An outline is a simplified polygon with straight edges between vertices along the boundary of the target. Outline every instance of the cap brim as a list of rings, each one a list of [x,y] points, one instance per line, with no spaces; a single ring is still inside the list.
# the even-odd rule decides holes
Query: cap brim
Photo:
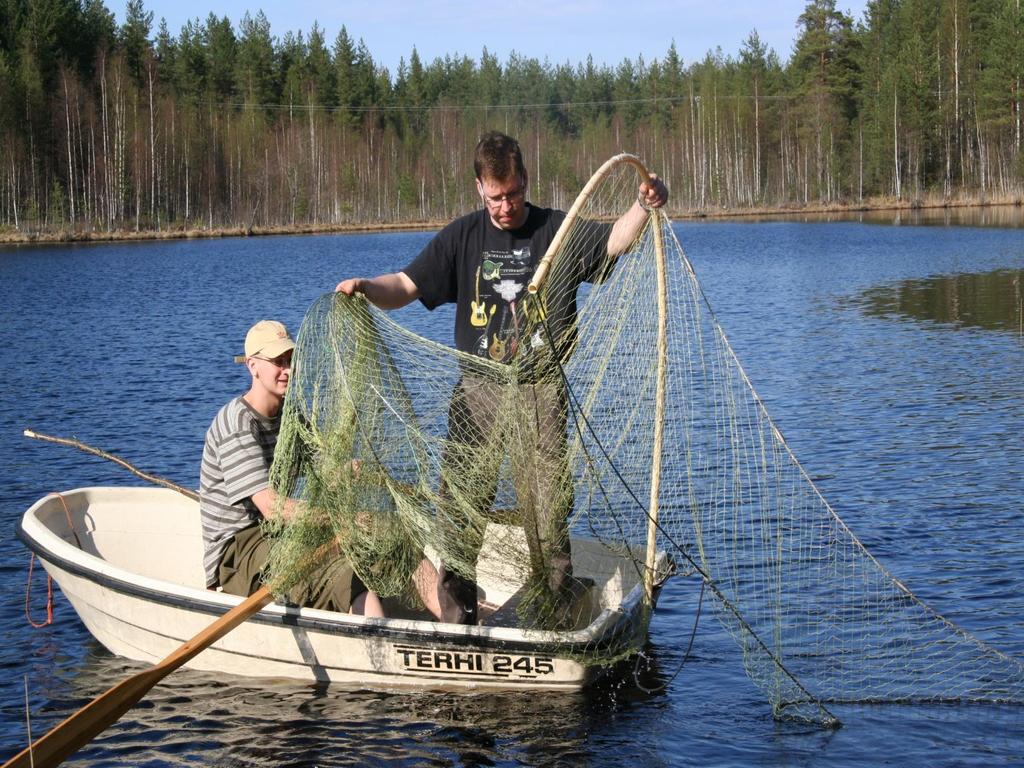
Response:
[[[257,354],[268,359],[274,359],[285,353],[294,349],[295,345],[294,341],[289,338],[285,338],[268,343],[262,347]]]

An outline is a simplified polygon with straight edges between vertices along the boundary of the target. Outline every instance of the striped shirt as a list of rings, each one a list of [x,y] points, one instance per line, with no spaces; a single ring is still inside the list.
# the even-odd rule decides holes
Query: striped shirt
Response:
[[[280,415],[270,419],[259,414],[239,396],[221,408],[207,431],[200,473],[200,506],[204,547],[204,567],[208,586],[216,586],[218,566],[228,543],[235,534],[263,518],[250,497],[269,486],[269,473],[280,427]]]

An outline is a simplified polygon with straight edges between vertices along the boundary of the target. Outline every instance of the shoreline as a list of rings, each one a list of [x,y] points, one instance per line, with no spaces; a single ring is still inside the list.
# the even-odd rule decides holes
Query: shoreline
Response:
[[[192,228],[89,230],[41,232],[0,231],[0,245],[151,241],[322,234],[367,234],[397,231],[427,231],[443,228],[449,220],[411,220],[403,222],[374,223],[274,225],[263,227],[244,227]],[[806,205],[789,205],[759,207],[673,210],[670,217],[674,221],[758,218],[784,218],[808,215],[817,216],[835,214],[842,215],[894,211],[912,212],[977,208],[985,209],[1007,207],[1022,208],[1024,201],[1019,197],[975,198],[898,200],[885,198],[868,199],[855,203],[821,203]]]

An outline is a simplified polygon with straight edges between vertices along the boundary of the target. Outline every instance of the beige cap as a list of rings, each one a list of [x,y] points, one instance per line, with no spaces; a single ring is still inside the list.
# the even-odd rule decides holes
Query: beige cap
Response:
[[[273,360],[296,346],[284,325],[278,321],[268,320],[262,320],[251,327],[246,336],[244,349],[246,354],[234,357],[236,362],[244,362],[245,358],[257,356]]]

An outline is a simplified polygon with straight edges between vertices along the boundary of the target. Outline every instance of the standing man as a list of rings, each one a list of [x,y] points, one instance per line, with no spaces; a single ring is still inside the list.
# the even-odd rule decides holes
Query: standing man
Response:
[[[523,311],[516,304],[526,295],[526,286],[565,218],[565,212],[537,207],[527,202],[528,176],[518,141],[502,133],[490,132],[477,143],[474,160],[476,185],[483,207],[448,224],[404,270],[371,278],[348,278],[337,285],[336,291],[349,295],[359,292],[381,309],[398,309],[418,298],[429,311],[448,302],[456,302],[455,343],[458,350],[503,363],[510,363],[522,341],[518,333],[527,325]],[[537,477],[517,490],[530,551],[533,585],[551,597],[565,618],[554,623],[563,626],[573,623],[569,610],[579,587],[572,578],[567,522],[572,509],[571,484],[565,493],[566,400],[562,383],[549,381],[544,384],[524,384],[527,407],[535,424]],[[479,512],[486,512],[494,498],[494,485],[474,489],[459,487],[459,465],[486,449],[500,448],[501,436],[494,436],[494,384],[465,375],[457,384],[450,404],[448,446],[442,468],[442,499],[470,499]],[[594,279],[605,256],[616,257],[628,249],[647,220],[647,209],[665,205],[669,191],[654,174],[639,185],[637,201],[613,225],[604,227],[592,263],[581,265],[556,313],[549,308],[547,325],[571,336],[575,323],[575,291],[580,283]],[[442,568],[438,590],[443,621],[476,624],[477,608],[475,574]],[[469,540],[465,560],[475,562],[483,531],[458,532]],[[458,528],[458,511],[438,511],[448,531]]]
[[[280,513],[286,521],[295,511],[296,503],[289,498],[280,508],[268,477],[280,428],[282,408],[289,381],[294,343],[283,323],[264,319],[253,326],[246,335],[243,360],[251,376],[250,389],[221,408],[207,432],[201,467],[200,502],[207,588],[220,588],[227,593],[246,596],[259,588],[271,545],[260,524]],[[288,597],[301,606],[380,617],[384,613],[377,595],[367,590],[348,563],[337,558],[316,569],[304,585],[293,590]]]

